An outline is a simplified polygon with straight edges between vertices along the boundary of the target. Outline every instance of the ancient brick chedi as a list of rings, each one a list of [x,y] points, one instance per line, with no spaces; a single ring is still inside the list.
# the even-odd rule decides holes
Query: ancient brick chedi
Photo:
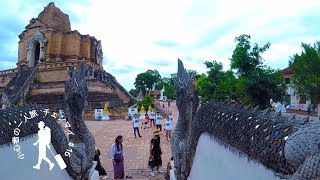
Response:
[[[116,81],[115,77],[105,71],[102,66],[103,54],[101,42],[92,36],[80,34],[76,29],[72,31],[69,16],[63,12],[51,2],[39,15],[37,18],[32,18],[24,30],[19,36],[19,47],[17,67],[14,69],[0,71],[0,90],[2,93],[2,102],[7,105],[28,102],[46,105],[52,109],[62,108],[64,99],[63,95],[65,83],[68,76],[67,67],[79,67],[79,63],[81,59],[85,59],[86,69],[85,73],[88,84],[88,95],[87,99],[89,107],[94,108],[102,108],[105,103],[112,107],[121,106],[125,104],[130,104],[133,100],[132,96]]]

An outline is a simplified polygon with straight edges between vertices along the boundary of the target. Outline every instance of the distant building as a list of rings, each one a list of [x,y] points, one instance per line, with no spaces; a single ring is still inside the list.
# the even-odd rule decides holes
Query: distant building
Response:
[[[289,109],[302,110],[307,110],[308,104],[310,104],[310,101],[306,101],[302,100],[293,86],[291,82],[293,75],[293,71],[288,67],[281,71],[281,73],[287,86],[287,90],[286,93],[288,97],[287,99],[289,100]]]
[[[155,99],[160,99],[161,94],[161,90],[150,90],[149,93],[149,95]]]
[[[163,101],[166,101],[167,99],[166,95],[165,97],[164,94],[164,86],[162,90],[151,90],[149,91],[149,95],[155,99]]]

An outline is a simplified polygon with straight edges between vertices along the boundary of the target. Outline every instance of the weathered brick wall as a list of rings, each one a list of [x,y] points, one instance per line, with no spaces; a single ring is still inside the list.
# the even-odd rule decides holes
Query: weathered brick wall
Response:
[[[46,7],[45,7],[44,11],[41,12],[38,17],[42,22],[44,22],[48,25],[54,29],[59,31],[66,32],[71,31],[71,26],[70,22],[69,17],[68,15],[63,13],[60,9],[55,6],[53,2],[52,2]]]
[[[114,94],[115,92],[119,97],[122,101],[123,99],[123,103],[129,103],[130,102],[130,98],[123,93],[123,92],[118,89],[118,86],[117,89],[114,90]]]
[[[90,50],[91,40],[89,36],[82,36],[81,40],[80,51],[80,57],[83,58],[89,59],[93,59],[94,58],[90,56]]]
[[[59,69],[44,71],[38,72],[38,80],[41,82],[51,82],[62,81],[66,81],[66,80],[68,76],[66,67],[65,69]]]
[[[29,90],[30,95],[46,94],[53,94],[58,93],[63,94],[65,89],[65,88],[50,86],[52,87],[49,87],[41,89],[33,89],[33,88]]]
[[[0,88],[5,88],[10,81],[17,71],[17,69],[7,69],[9,70],[0,71]]]
[[[93,45],[97,40],[89,36],[83,36],[76,32],[71,32],[67,34],[63,34],[58,32],[47,31],[43,33],[47,40],[46,57],[46,62],[57,57],[64,60],[71,59],[81,59],[85,58],[85,59],[93,61],[95,57],[95,49]],[[31,39],[35,31],[30,30],[26,32],[24,37],[19,43],[19,49],[18,58],[19,64],[24,63],[27,58],[27,47],[26,49],[28,43]]]
[[[109,87],[111,86],[107,86],[107,84],[103,82],[96,80],[92,81],[88,81],[88,92],[98,92],[109,93],[113,93],[113,90]]]
[[[56,56],[62,54],[62,47],[63,43],[62,43],[65,38],[64,38],[62,33],[50,33],[52,35],[48,37],[49,33],[46,33],[46,35],[45,35],[48,40],[48,44],[46,52],[47,56],[48,55]]]
[[[20,35],[18,58],[19,65],[25,62],[27,58],[27,45],[33,36],[36,31],[38,30],[44,35],[47,40],[47,45],[45,55],[47,63],[49,61],[75,59],[82,59],[84,58],[88,60],[93,61],[95,57],[95,46],[97,41],[94,37],[87,35],[81,35],[77,30],[71,31],[71,26],[70,21],[68,15],[63,13],[60,9],[55,6],[54,3],[50,3],[39,15],[37,19],[32,19],[25,29]]]

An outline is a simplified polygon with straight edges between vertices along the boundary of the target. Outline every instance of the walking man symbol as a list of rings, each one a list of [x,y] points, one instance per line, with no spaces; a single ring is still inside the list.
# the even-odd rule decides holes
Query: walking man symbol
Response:
[[[49,127],[45,127],[45,123],[42,121],[41,120],[38,124],[39,131],[38,132],[38,141],[32,145],[37,146],[35,145],[39,144],[39,152],[38,163],[34,166],[33,167],[34,169],[38,169],[39,171],[42,160],[44,160],[48,163],[49,163],[50,168],[49,169],[50,171],[54,167],[54,163],[53,163],[47,158],[46,153],[46,148],[50,149],[51,137],[51,130]]]

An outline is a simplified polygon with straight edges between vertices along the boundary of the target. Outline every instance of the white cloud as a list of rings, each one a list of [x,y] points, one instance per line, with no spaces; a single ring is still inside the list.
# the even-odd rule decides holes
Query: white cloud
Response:
[[[309,20],[304,17],[310,14],[320,16],[320,1],[314,0],[291,2],[274,0],[264,1],[252,1],[246,0],[240,1],[226,0],[222,1],[202,0],[178,0],[172,1],[168,0],[158,1],[141,0],[131,1],[106,1],[90,0],[84,3],[80,1],[69,1],[63,4],[59,2],[55,3],[62,11],[69,14],[73,31],[77,30],[82,34],[89,34],[102,41],[102,45],[105,58],[104,66],[107,71],[111,72],[126,89],[131,89],[136,75],[149,69],[156,69],[163,75],[175,73],[177,69],[177,58],[181,58],[185,63],[186,69],[194,69],[201,73],[206,71],[203,61],[208,60],[216,60],[224,63],[224,70],[229,68],[229,59],[236,44],[234,41],[234,37],[244,33],[252,35],[252,43],[256,42],[261,46],[271,41],[271,48],[262,56],[266,59],[265,63],[275,68],[285,68],[290,55],[300,52],[301,42],[313,43],[318,40],[320,36],[313,36],[309,34],[317,34],[314,28],[318,28],[320,24],[305,25],[301,22]],[[30,3],[20,0],[12,0],[6,4],[12,9],[6,14],[6,18],[15,14],[27,24],[30,19],[37,16],[47,4],[36,2]],[[136,67],[125,73],[127,67]],[[160,43],[155,42],[170,42],[168,46]],[[165,66],[166,62],[170,66]],[[2,5],[1,9],[6,8]],[[18,32],[17,36],[22,32]]]

